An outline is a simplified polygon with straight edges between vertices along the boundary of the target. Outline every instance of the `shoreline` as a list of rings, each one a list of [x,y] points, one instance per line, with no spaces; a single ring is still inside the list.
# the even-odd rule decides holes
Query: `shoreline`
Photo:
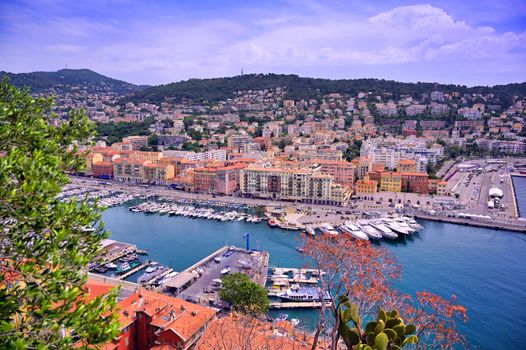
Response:
[[[497,223],[489,222],[476,221],[468,219],[446,217],[440,216],[435,216],[424,214],[416,213],[412,215],[416,218],[433,221],[442,222],[460,225],[467,226],[471,226],[485,228],[490,229],[510,231],[521,233],[526,233],[526,226],[521,226],[502,223],[498,224]]]
[[[294,203],[279,201],[273,201],[270,203],[264,200],[240,197],[220,196],[209,198],[206,195],[174,191],[162,188],[149,188],[150,194],[182,199],[204,200],[229,203],[234,204],[246,204],[256,206],[278,206],[282,207],[293,206],[304,206],[306,203]],[[462,218],[430,215],[423,212],[409,211],[401,214],[411,215],[419,218],[431,220],[484,228],[513,231],[522,233],[526,233],[526,221],[522,222],[514,218],[517,224],[500,222],[496,222],[494,218],[488,222]],[[73,178],[71,183],[82,187],[102,189],[108,189],[108,187],[93,183],[82,183],[82,178]],[[337,206],[313,204],[308,204],[312,208],[317,208],[323,210],[345,211],[351,209],[343,207]],[[127,185],[115,183],[119,187],[114,190],[130,193],[144,193],[140,188],[136,188]],[[352,209],[352,214],[346,214],[354,216],[361,214],[356,209]],[[512,189],[514,197],[516,197],[512,180]],[[285,229],[291,229],[291,227],[279,227]],[[324,217],[325,221],[329,222],[331,220]],[[373,210],[363,210],[362,213]],[[392,208],[383,208],[391,210],[392,212]],[[384,209],[375,209],[379,211]],[[516,198],[514,200],[516,206]]]

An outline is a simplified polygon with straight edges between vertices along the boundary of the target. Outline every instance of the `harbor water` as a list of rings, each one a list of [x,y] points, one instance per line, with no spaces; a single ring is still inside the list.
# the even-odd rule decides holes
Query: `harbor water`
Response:
[[[403,267],[403,277],[396,286],[403,292],[413,294],[417,291],[429,291],[445,297],[456,295],[459,302],[468,308],[469,320],[467,324],[459,324],[459,330],[467,337],[472,348],[487,349],[517,349],[522,347],[522,339],[526,334],[526,319],[523,314],[526,309],[526,235],[503,231],[434,222],[423,221],[424,229],[414,239],[381,243],[391,250]],[[127,206],[109,208],[102,216],[111,233],[111,239],[136,244],[139,248],[148,250],[149,258],[171,267],[176,271],[181,271],[224,245],[245,246],[244,233],[250,233],[250,248],[270,251],[270,267],[304,267],[307,262],[295,249],[301,242],[301,234],[270,227],[265,223],[253,224],[242,222],[225,222],[155,214],[150,215],[129,212]],[[312,310],[280,310],[272,314],[287,312],[290,318],[299,318],[304,328],[312,328],[316,321],[316,312]]]

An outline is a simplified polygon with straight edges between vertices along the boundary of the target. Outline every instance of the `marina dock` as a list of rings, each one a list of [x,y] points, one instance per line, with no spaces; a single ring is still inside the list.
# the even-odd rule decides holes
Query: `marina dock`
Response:
[[[184,270],[164,284],[165,290],[173,295],[198,303],[209,305],[220,305],[220,300],[218,295],[221,285],[221,278],[226,275],[239,272],[249,275],[252,280],[262,286],[264,286],[267,276],[269,253],[260,251],[248,251],[241,248],[229,246],[225,246]]]
[[[132,269],[121,275],[118,276],[118,280],[119,279],[123,280],[137,272],[149,266],[149,263],[144,263]]]
[[[273,309],[297,308],[319,308],[323,305],[322,304],[319,300],[315,302],[271,302],[270,304],[270,308]],[[325,306],[327,307],[331,305],[331,302],[326,301],[328,302],[325,302]]]

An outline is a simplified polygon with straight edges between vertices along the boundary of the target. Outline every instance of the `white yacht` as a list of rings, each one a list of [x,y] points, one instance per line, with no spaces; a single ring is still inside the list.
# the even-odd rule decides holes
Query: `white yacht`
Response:
[[[398,224],[397,222],[391,219],[384,219],[384,222],[386,226],[396,233],[404,236],[410,234],[410,232],[403,227],[399,225]]]
[[[370,239],[378,239],[382,238],[382,234],[377,230],[368,224],[368,222],[360,222],[358,226]]]
[[[360,240],[369,240],[369,239],[368,235],[361,230],[355,225],[351,222],[347,221],[341,228],[346,232],[350,234],[353,238]]]
[[[309,226],[307,226],[306,229],[306,233],[311,236],[315,236],[315,229],[313,227]]]
[[[321,232],[326,234],[333,235],[338,235],[338,233],[334,228],[333,226],[327,223],[324,223],[320,228]]]
[[[382,222],[378,221],[379,222],[370,222],[370,225],[376,229],[381,232],[382,237],[389,239],[395,239],[399,236],[388,227],[384,224]]]
[[[300,302],[304,302],[313,301],[311,302],[320,301],[321,298],[325,301],[327,300],[331,300],[329,293],[326,291],[322,292],[321,288],[313,287],[300,287],[299,285],[295,284],[285,291],[275,295],[282,300]]]

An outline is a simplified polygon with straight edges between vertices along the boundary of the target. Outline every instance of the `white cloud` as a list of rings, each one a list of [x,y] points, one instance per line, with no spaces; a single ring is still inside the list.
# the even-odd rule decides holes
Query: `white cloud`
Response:
[[[70,16],[52,16],[24,22],[24,13],[9,12],[9,27],[13,29],[14,36],[0,35],[0,61],[19,70],[55,69],[57,58],[73,66],[92,68],[120,78],[143,83],[167,82],[192,77],[223,76],[237,73],[243,67],[250,71],[313,72],[309,75],[321,75],[328,70],[343,71],[350,66],[360,66],[369,71],[375,67],[388,66],[395,70],[402,65],[431,64],[445,71],[453,65],[469,67],[475,62],[498,66],[506,65],[524,76],[524,62],[526,58],[526,33],[500,33],[491,27],[471,25],[467,18],[456,18],[441,8],[426,4],[403,6],[381,12],[377,10],[367,16],[351,11],[345,11],[311,0],[307,6],[285,7],[279,10],[269,8],[241,9],[232,16],[194,17],[171,12],[148,14],[129,8],[127,13],[135,13],[131,18],[89,18]],[[35,47],[44,48],[40,57],[22,52],[34,50]],[[32,59],[21,60],[24,55]]]

